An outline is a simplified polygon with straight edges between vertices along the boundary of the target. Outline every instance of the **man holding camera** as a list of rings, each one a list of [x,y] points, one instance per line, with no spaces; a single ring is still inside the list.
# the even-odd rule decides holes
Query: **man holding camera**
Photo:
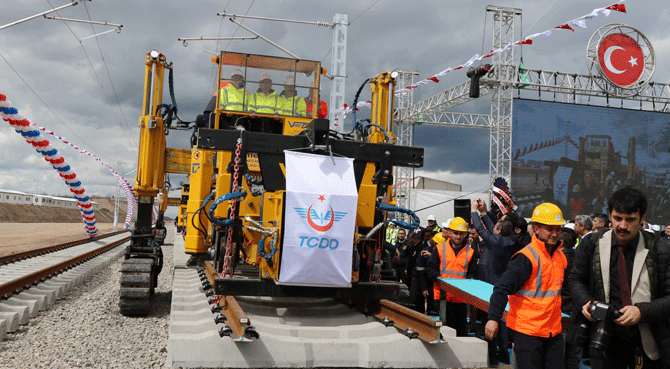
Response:
[[[500,321],[509,298],[509,311],[507,315],[507,325],[513,337],[516,368],[564,368],[564,349],[561,318],[561,297],[560,293],[567,261],[560,247],[561,226],[565,224],[561,210],[556,205],[549,203],[542,203],[534,209],[531,220],[534,233],[530,243],[512,257],[505,272],[495,285],[491,296],[485,332],[487,340],[493,339],[498,333]]]
[[[645,194],[628,186],[613,193],[607,204],[612,229],[593,237],[584,238],[576,253],[573,268],[568,278],[574,302],[573,321],[568,336],[578,336],[577,331],[589,327],[590,332],[582,334],[590,336],[591,342],[589,350],[592,368],[670,368],[670,245],[664,241],[656,242],[651,234],[640,231],[640,225],[644,220],[647,204]],[[592,323],[583,322],[581,315]]]

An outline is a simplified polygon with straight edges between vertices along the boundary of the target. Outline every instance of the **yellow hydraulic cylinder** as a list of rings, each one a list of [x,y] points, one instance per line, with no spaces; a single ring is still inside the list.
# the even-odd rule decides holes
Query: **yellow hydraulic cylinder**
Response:
[[[164,123],[157,111],[157,106],[162,103],[163,80],[166,60],[164,55],[155,51],[146,54],[144,102],[143,115],[139,118],[140,134],[140,141],[138,157],[138,168],[136,178],[135,190],[138,196],[148,196],[155,197],[159,189],[163,187],[165,174],[164,170],[165,150],[166,143]]]
[[[393,122],[394,100],[394,90],[396,82],[391,72],[384,72],[377,76],[371,83],[372,96],[371,123],[383,127],[389,139],[385,139],[384,135],[380,129],[375,127],[371,127],[367,142],[376,143],[386,142],[393,143]]]
[[[208,195],[210,194],[212,186],[213,162],[213,151],[196,149],[192,149],[190,181],[189,199],[187,205],[187,231],[185,239],[185,249],[186,253],[205,253],[209,247],[209,240],[206,236],[210,227],[210,223],[207,219],[206,214],[209,210],[211,203],[203,204]]]

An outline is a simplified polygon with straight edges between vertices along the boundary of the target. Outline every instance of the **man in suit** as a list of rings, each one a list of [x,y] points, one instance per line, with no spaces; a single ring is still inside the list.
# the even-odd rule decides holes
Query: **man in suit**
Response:
[[[651,234],[640,231],[640,225],[644,220],[648,200],[642,192],[627,186],[613,193],[608,202],[608,213],[613,228],[594,237],[586,237],[577,250],[573,267],[568,279],[574,302],[573,317],[582,313],[591,323],[596,320],[588,311],[592,301],[606,302],[622,314],[611,324],[612,336],[609,346],[601,350],[590,346],[591,368],[666,368],[670,367],[670,245],[666,242],[657,242]]]

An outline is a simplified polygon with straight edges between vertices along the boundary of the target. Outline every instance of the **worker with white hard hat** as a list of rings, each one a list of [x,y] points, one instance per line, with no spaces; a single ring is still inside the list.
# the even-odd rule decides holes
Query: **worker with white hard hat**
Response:
[[[272,87],[272,78],[269,74],[265,73],[260,76],[259,87],[257,91],[251,95],[249,106],[249,111],[252,112],[251,117],[256,118],[256,114],[264,114],[273,115],[273,118],[261,117],[256,119],[251,125],[249,130],[270,133],[281,133],[281,127],[278,122],[279,118],[278,96],[276,92]]]
[[[306,114],[306,107],[305,100],[296,95],[295,84],[295,78],[292,76],[286,76],[284,83],[284,89],[278,98],[278,105],[279,114],[291,116],[299,116],[304,117]]]
[[[437,225],[436,218],[434,215],[430,215],[427,217],[428,225],[423,229],[431,232],[440,232],[441,228]]]
[[[222,81],[222,85],[219,98],[219,105],[221,109],[232,111],[246,111],[249,103],[249,95],[244,88],[244,79],[242,69],[235,69],[231,74],[230,82]]]

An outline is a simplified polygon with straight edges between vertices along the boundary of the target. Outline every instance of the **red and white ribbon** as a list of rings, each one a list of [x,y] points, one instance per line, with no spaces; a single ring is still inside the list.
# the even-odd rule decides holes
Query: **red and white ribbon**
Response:
[[[41,135],[35,124],[30,122],[20,114],[16,108],[12,106],[11,102],[7,100],[5,95],[0,94],[0,116],[12,126],[16,132],[21,134],[25,138],[26,142],[32,145],[38,152],[44,156],[46,161],[50,163],[54,169],[58,171],[60,176],[70,188],[79,206],[86,233],[91,237],[95,237],[98,233],[93,205],[86,193],[80,181],[76,179],[76,175],[60,153],[50,144],[48,140]]]
[[[78,151],[81,154],[87,155],[108,169],[117,179],[119,187],[124,190],[128,204],[124,226],[125,229],[130,229],[130,224],[132,217],[134,206],[137,201],[136,196],[132,188],[124,177],[120,175],[110,166],[93,154],[84,149],[78,147],[67,140],[66,139],[43,127],[38,127],[37,129],[57,139],[63,143]]]

